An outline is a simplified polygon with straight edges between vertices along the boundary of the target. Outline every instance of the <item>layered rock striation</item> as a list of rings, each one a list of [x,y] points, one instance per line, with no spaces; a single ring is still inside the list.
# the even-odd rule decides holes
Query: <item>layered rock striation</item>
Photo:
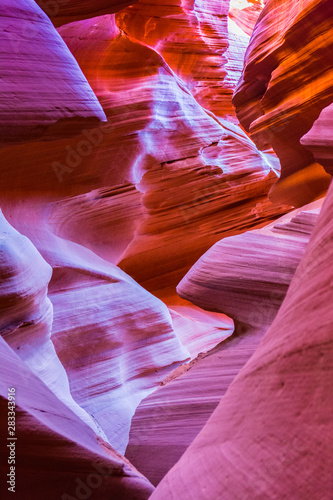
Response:
[[[0,9],[1,34],[0,39],[1,46],[0,61],[1,68],[0,131],[0,146],[13,142],[20,142],[39,138],[50,139],[74,135],[84,127],[89,128],[107,119],[102,108],[74,58],[46,15],[32,0],[18,0],[15,5],[9,0],[3,0]]]
[[[300,144],[300,139],[311,127],[323,108],[332,102],[332,92],[331,65],[333,45],[330,22],[333,7],[331,1],[313,0],[288,2],[271,0],[267,1],[253,32],[244,62],[244,71],[233,98],[238,118],[260,149],[272,147],[278,156],[282,166],[282,176],[271,195],[284,200],[288,199],[295,205],[300,206],[321,194],[328,187],[330,179],[319,164],[315,162],[311,153]],[[302,183],[302,191],[298,186]]]

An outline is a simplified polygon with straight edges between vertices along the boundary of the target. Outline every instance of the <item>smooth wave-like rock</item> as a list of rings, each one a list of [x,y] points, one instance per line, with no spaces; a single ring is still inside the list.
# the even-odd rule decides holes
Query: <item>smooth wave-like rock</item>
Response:
[[[136,4],[118,13],[115,18],[118,26],[128,34],[153,48],[161,54],[171,68],[184,81],[199,104],[221,117],[234,117],[234,110],[231,104],[232,93],[241,74],[242,64],[249,37],[239,28],[235,37],[234,21],[228,22],[229,1],[217,2],[204,2],[196,0],[192,2],[184,2],[179,0],[171,5],[165,0],[159,0],[154,3],[140,0]]]
[[[0,304],[1,308],[0,323],[0,334],[24,362],[50,389],[57,397],[73,411],[97,433],[104,438],[105,435],[92,419],[73,399],[70,393],[67,375],[57,355],[51,339],[51,334],[53,315],[53,307],[47,295],[48,286],[52,273],[52,268],[41,256],[28,238],[16,231],[6,220],[0,212]]]
[[[17,0],[15,4],[9,0],[3,0],[0,7],[0,42],[1,46],[0,61],[1,68],[0,129],[0,146],[12,142],[20,142],[37,138],[50,139],[74,135],[84,127],[89,128],[105,120],[105,115],[101,106],[74,58],[46,15],[32,0]]]
[[[174,287],[189,268],[210,246],[222,237],[256,226],[263,225],[288,209],[288,207],[272,204],[267,198],[267,192],[277,177],[274,160],[265,155],[261,155],[239,128],[223,120],[220,139],[200,149],[196,157],[169,162],[164,162],[161,167],[150,168],[142,177],[138,188],[144,192],[143,203],[146,210],[146,214],[133,240],[118,261],[119,266],[145,287],[162,297],[166,293],[163,289]]]
[[[110,493],[120,500],[132,498],[136,500],[147,500],[154,487],[123,457],[107,443],[95,435],[93,431],[56,397],[52,391],[25,365],[11,348],[0,337],[0,399],[2,436],[8,436],[8,410],[15,412],[14,436],[10,435],[8,440],[1,441],[0,455],[1,465],[1,473],[7,482],[2,488],[2,498],[10,498],[15,496],[29,500],[35,500],[46,492],[49,500],[70,500],[74,498],[87,498],[97,494],[99,499],[110,498]],[[14,468],[14,492],[7,489],[11,486],[9,477],[10,465]],[[8,464],[8,457],[12,460],[14,455],[14,463]]]
[[[312,127],[307,134],[304,135],[301,139],[301,143],[306,149],[310,150],[317,162],[321,164],[329,174],[333,175],[333,157],[332,153],[333,145],[332,133],[333,127],[333,105],[330,105],[322,110],[318,118],[314,123]]]
[[[27,233],[53,271],[47,294],[53,306],[52,340],[57,354],[67,374],[72,397],[82,408],[92,415],[104,432],[112,446],[119,451],[125,451],[131,419],[139,402],[156,388],[169,372],[182,362],[190,359],[190,355],[175,333],[170,313],[163,303],[144,289],[117,267],[102,259],[84,247],[55,236],[46,226],[40,227],[42,217],[35,204],[27,222],[20,214],[27,213],[27,207],[11,212],[13,219],[21,220],[21,231]],[[45,211],[42,205],[39,211]]]
[[[202,308],[223,313],[234,319],[237,324],[237,328],[262,328],[269,326],[276,315],[288,289],[291,280],[304,253],[318,216],[320,207],[311,209],[299,211],[291,218],[290,214],[262,229],[252,231],[220,240],[200,258],[185,276],[177,287],[177,291],[180,296]]]
[[[310,129],[321,110],[332,102],[332,70],[333,42],[331,26],[331,18],[333,14],[333,5],[331,1],[323,0],[308,0],[301,5],[299,1],[267,0],[253,32],[245,59],[243,74],[233,98],[238,118],[260,149],[272,147],[281,161],[282,174],[271,195],[291,202],[297,207],[314,199],[328,188],[330,178],[319,164],[315,162],[310,152],[301,145],[300,139]]]
[[[331,186],[304,256],[291,283],[286,297],[275,320],[257,350],[230,386],[225,396],[203,429],[178,462],[162,481],[152,495],[151,499],[188,499],[207,500],[213,498],[222,498],[229,500],[248,498],[259,500],[290,498],[310,498],[316,500],[330,500],[332,492],[332,452],[333,440],[331,416],[332,399],[333,347],[331,323],[332,284],[333,274],[331,265],[333,230],[332,220],[333,202],[333,186]]]
[[[129,274],[151,291],[160,287],[175,286],[193,263],[213,244],[223,236],[264,224],[291,208],[268,202],[267,193],[278,177],[279,164],[275,156],[259,152],[240,127],[225,120],[220,121],[200,106],[185,86],[156,51],[120,32],[114,22],[114,16],[103,17],[72,23],[59,29],[99,99],[108,118],[108,123],[90,131],[85,130],[74,140],[61,140],[46,144],[35,142],[29,144],[29,150],[23,146],[2,149],[3,161],[0,178],[4,193],[11,199],[23,192],[38,198],[43,194],[46,204],[52,203],[52,219],[56,234],[83,244],[102,257],[117,263]],[[81,222],[84,213],[89,221],[84,227]],[[14,167],[17,173],[15,181],[10,173]],[[96,238],[97,229],[102,235]],[[114,212],[115,203],[119,212]]]
[[[188,365],[183,365],[167,378],[166,384],[140,403],[132,420],[129,443],[125,454],[156,486],[178,460],[201,430],[240,370],[254,353],[276,314],[297,266],[304,252],[318,216],[321,202],[316,202],[300,210],[290,213],[263,229],[228,238],[215,245],[198,261],[184,278],[178,287],[179,293],[202,307],[227,312],[235,321],[235,333],[206,355],[201,354]]]
[[[76,21],[114,13],[117,12],[134,3],[139,0],[80,0],[79,4],[74,0],[36,0],[36,2],[50,18],[56,27]]]
[[[235,333],[206,355],[201,354],[189,364],[180,366],[163,381],[163,385],[140,403],[132,420],[128,444],[125,455],[156,487],[168,472],[178,461],[204,426],[226,392],[230,384],[257,348],[262,337],[262,330],[253,330],[250,335],[239,335]]]

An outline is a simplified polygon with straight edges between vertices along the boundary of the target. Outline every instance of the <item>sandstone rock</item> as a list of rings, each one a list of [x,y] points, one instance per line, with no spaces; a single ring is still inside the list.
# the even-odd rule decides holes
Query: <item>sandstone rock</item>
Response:
[[[330,105],[322,110],[318,118],[314,123],[310,131],[301,138],[301,144],[307,149],[311,151],[317,162],[324,166],[325,170],[332,175],[333,171],[333,161],[332,148],[333,144],[332,140],[333,120],[333,105]]]
[[[2,49],[0,57],[1,73],[0,128],[0,142],[2,146],[7,143],[24,141],[39,138],[49,139],[74,135],[85,127],[97,126],[100,121],[105,121],[105,115],[96,97],[73,57],[50,21],[40,8],[31,0],[17,0],[15,5],[9,0],[3,0],[0,8],[1,30],[0,41]]]
[[[290,220],[291,214],[265,228],[222,239],[203,255],[180,282],[177,289],[180,296],[202,308],[227,314],[237,322],[238,328],[247,327],[265,328],[271,324],[284,298],[291,280],[304,253],[315,224],[320,207],[309,210],[298,211]]]
[[[190,358],[188,351],[181,343],[174,331],[171,316],[166,306],[144,289],[117,267],[105,261],[86,248],[53,235],[47,227],[39,225],[42,218],[35,205],[36,227],[31,216],[26,222],[17,208],[16,215],[12,210],[12,219],[21,220],[21,231],[28,233],[44,258],[53,267],[53,275],[49,285],[48,295],[53,305],[52,339],[58,356],[67,374],[73,399],[97,421],[115,450],[125,451],[131,419],[139,402],[157,387],[162,379],[180,363]],[[43,213],[44,207],[38,209]]]
[[[1,313],[0,318],[0,334],[30,369],[35,374],[47,385],[54,394],[97,433],[104,438],[104,433],[85,411],[75,403],[70,393],[67,375],[55,351],[51,338],[53,311],[52,305],[47,295],[47,287],[51,278],[52,270],[29,240],[13,229],[0,212],[0,275],[1,279],[0,294]]]
[[[1,472],[6,479],[10,469],[8,462],[9,450],[7,443],[14,443],[15,463],[15,492],[18,497],[33,500],[41,497],[41,492],[47,492],[47,497],[51,500],[59,499],[68,500],[97,494],[99,498],[108,498],[111,492],[119,500],[131,498],[138,500],[146,500],[153,490],[152,485],[123,457],[101,439],[65,405],[43,383],[20,359],[12,349],[0,337],[0,382],[1,434],[2,438],[0,452]],[[17,440],[4,440],[8,434],[7,425],[8,402],[8,394],[15,394],[15,414],[16,428],[14,432]],[[7,490],[8,485],[2,487],[3,498],[11,498],[12,493]]]
[[[151,291],[172,286],[172,290],[189,268],[209,247],[223,236],[265,224],[290,208],[267,201],[267,193],[278,177],[279,164],[274,156],[259,152],[240,127],[225,120],[218,120],[199,105],[188,90],[156,51],[120,32],[114,22],[114,16],[104,16],[96,19],[77,22],[62,27],[59,31],[75,56],[97,95],[108,117],[108,123],[91,131],[85,131],[74,140],[53,141],[49,144],[31,143],[28,150],[23,146],[4,148],[0,178],[5,196],[12,200],[16,196],[43,197],[47,213],[58,235],[86,245],[94,252],[116,263]],[[85,216],[88,221],[83,232],[82,220]],[[17,180],[10,173],[14,167],[17,173]],[[119,212],[112,215],[116,202]],[[96,231],[104,235],[96,238]],[[116,218],[122,220],[122,228]]]
[[[75,0],[36,0],[36,2],[50,18],[55,26],[59,27],[60,26],[71,22],[95,17],[116,12],[136,2],[138,0],[98,0],[97,2],[94,0],[81,0],[79,6]]]
[[[256,351],[229,388],[225,396],[200,433],[176,465],[162,481],[151,497],[152,500],[169,498],[196,499],[224,498],[231,500],[249,498],[259,500],[290,498],[311,498],[315,500],[330,500],[332,491],[332,454],[333,438],[330,414],[332,399],[333,344],[331,331],[332,273],[332,229],[333,192],[331,186],[305,254],[292,281],[286,297],[274,322]]]
[[[285,216],[265,228],[225,239],[212,247],[193,267],[178,286],[179,293],[202,307],[226,312],[235,319],[236,329],[234,334],[206,355],[200,355],[188,365],[183,365],[167,378],[166,384],[141,402],[133,418],[126,455],[156,486],[178,460],[201,430],[240,370],[254,353],[276,314],[297,265],[304,252],[315,223],[321,204],[317,202]],[[221,496],[209,493],[208,498],[217,498]],[[197,499],[197,492],[192,492],[192,497]]]
[[[157,50],[176,74],[182,78],[200,105],[212,111],[218,116],[234,116],[234,110],[231,104],[232,93],[240,75],[248,38],[243,31],[239,30],[235,39],[233,23],[228,24],[229,0],[221,2],[204,2],[196,0],[191,2],[183,2],[179,0],[170,5],[166,0],[159,0],[153,4],[143,0],[138,3],[118,13],[116,19],[118,26],[128,34]]]
[[[268,0],[254,29],[246,55],[244,71],[233,99],[238,118],[260,149],[272,147],[280,159],[282,170],[281,180],[277,184],[272,195],[284,201],[288,200],[296,206],[300,206],[314,199],[328,187],[330,178],[319,165],[315,163],[312,155],[300,143],[300,139],[310,128],[322,109],[332,102],[332,79],[330,75],[332,68],[333,42],[330,23],[333,6],[330,1],[320,0],[307,0],[301,4],[298,0],[288,2]],[[298,186],[302,183],[302,189]]]

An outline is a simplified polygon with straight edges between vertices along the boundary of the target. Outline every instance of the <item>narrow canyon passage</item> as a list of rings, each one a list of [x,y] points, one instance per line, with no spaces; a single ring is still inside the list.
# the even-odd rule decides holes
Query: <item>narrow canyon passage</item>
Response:
[[[333,431],[332,266],[333,78],[333,0],[81,0],[2,0],[0,7],[0,423],[0,498],[26,500],[333,500]]]

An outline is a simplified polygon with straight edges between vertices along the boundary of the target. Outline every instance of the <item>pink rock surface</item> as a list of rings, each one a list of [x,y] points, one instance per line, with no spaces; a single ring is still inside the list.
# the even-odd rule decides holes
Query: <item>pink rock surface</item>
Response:
[[[1,69],[0,130],[0,145],[10,142],[20,142],[41,137],[48,139],[73,135],[84,127],[96,126],[100,121],[105,121],[105,115],[95,95],[70,52],[46,15],[32,0],[18,0],[14,3],[9,0],[5,0],[1,3],[0,12],[1,33],[0,38],[1,47],[0,60]]]
[[[307,149],[311,151],[317,162],[324,166],[326,171],[331,174],[333,173],[333,168],[332,149],[333,143],[332,139],[333,119],[333,105],[330,105],[322,110],[318,118],[314,123],[312,127],[307,134],[304,135],[301,139],[301,144]]]
[[[318,216],[319,207],[312,210],[298,211],[291,219],[291,214],[273,223],[269,227],[222,239],[203,255],[184,277],[177,287],[177,291],[180,296],[202,308],[227,314],[237,322],[237,328],[248,327],[264,327],[271,324],[286,294],[289,284],[304,253]]]
[[[9,472],[7,443],[15,442],[15,494],[2,487],[3,499],[15,497],[34,500],[47,492],[47,498],[54,500],[61,498],[65,500],[98,494],[98,498],[108,498],[111,490],[118,500],[132,498],[136,500],[146,500],[153,490],[152,485],[123,457],[100,438],[49,390],[38,377],[34,375],[10,347],[0,337],[0,371],[1,445],[0,450],[1,472],[4,478]],[[14,388],[15,400],[16,427],[15,434],[16,440],[7,441],[8,388]]]
[[[28,238],[22,235],[12,228],[0,212],[0,275],[1,279],[0,294],[1,313],[0,318],[0,334],[30,369],[35,374],[46,384],[55,395],[97,433],[105,439],[105,433],[79,405],[75,403],[70,393],[67,375],[57,355],[51,339],[51,334],[53,315],[53,307],[47,295],[48,286],[52,273],[52,269],[41,256]]]
[[[278,315],[257,350],[230,386],[225,396],[203,429],[176,465],[166,476],[152,495],[151,499],[200,499],[222,498],[233,500],[248,498],[259,500],[289,498],[311,498],[315,500],[329,500],[332,494],[332,456],[333,436],[331,419],[332,391],[333,347],[331,329],[332,274],[331,259],[333,192],[331,187],[305,254],[298,268]]]
[[[277,312],[283,296],[292,277],[292,273],[303,254],[318,215],[321,203],[317,202],[284,217],[261,230],[225,239],[224,253],[217,250],[222,248],[217,244],[193,267],[178,288],[192,294],[194,302],[204,307],[227,311],[235,320],[236,329],[234,334],[205,356],[201,354],[189,364],[179,367],[165,380],[166,384],[141,402],[132,421],[129,443],[125,454],[156,486],[179,459],[201,430],[240,370],[254,353]],[[254,237],[252,242],[237,248],[237,241],[250,234]],[[212,254],[219,257],[212,262],[207,256]],[[296,249],[300,252],[291,256],[286,254]],[[228,239],[235,244],[233,251],[228,253],[231,247]],[[262,245],[262,236],[265,236],[265,253]],[[258,294],[265,286],[266,294]],[[192,497],[196,499],[196,492],[192,492]],[[215,469],[211,474],[216,475]]]
[[[84,247],[53,235],[47,226],[39,226],[44,208],[33,205],[34,212],[26,221],[23,215],[29,213],[26,205],[22,210],[11,211],[11,217],[25,234],[29,233],[30,238],[53,269],[48,295],[53,305],[52,339],[58,356],[67,374],[71,393],[75,401],[94,418],[112,445],[118,450],[124,451],[127,443],[131,418],[139,402],[154,389],[176,365],[191,357],[175,333],[169,311],[163,303],[144,289],[116,266],[103,260]]]

